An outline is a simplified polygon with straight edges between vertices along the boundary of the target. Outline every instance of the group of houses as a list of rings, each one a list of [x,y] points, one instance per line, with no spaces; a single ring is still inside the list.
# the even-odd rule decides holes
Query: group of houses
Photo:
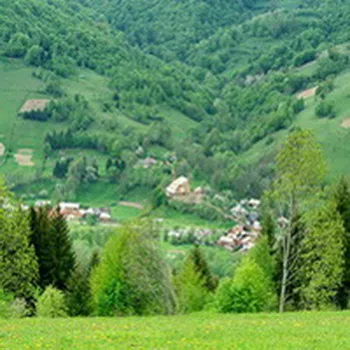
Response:
[[[64,216],[68,221],[81,220],[86,220],[89,216],[94,217],[101,223],[109,223],[113,222],[111,212],[109,208],[92,208],[94,207],[83,208],[79,203],[61,202],[57,204],[58,209],[59,207],[60,214]],[[44,200],[40,200],[35,203],[34,207],[40,207],[51,206],[51,202]]]
[[[237,223],[228,233],[220,238],[217,244],[231,251],[242,251],[242,252],[250,250],[255,244],[260,235],[262,228],[260,221],[259,209],[261,201],[253,198],[248,200],[246,199],[242,200],[230,210],[230,218]]]

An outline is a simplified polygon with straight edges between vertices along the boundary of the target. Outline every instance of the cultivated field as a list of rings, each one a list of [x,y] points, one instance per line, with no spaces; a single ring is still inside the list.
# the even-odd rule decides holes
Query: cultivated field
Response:
[[[350,312],[339,313],[297,313],[280,315],[276,314],[243,315],[194,314],[187,316],[161,317],[99,318],[79,319],[60,319],[52,320],[32,318],[24,320],[0,321],[0,349],[139,349],[210,349],[214,350],[223,349],[257,349],[261,350],[294,349],[318,349],[350,349]]]

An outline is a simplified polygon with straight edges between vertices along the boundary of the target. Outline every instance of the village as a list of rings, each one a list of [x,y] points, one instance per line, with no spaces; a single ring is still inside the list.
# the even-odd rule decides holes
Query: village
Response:
[[[261,234],[262,228],[260,220],[260,211],[261,201],[257,199],[252,198],[238,201],[225,215],[226,219],[233,222],[232,228],[228,230],[218,229],[183,227],[171,228],[167,227],[163,228],[165,235],[167,241],[173,245],[194,244],[217,246],[233,252],[247,252],[253,247]],[[118,220],[112,217],[111,208],[104,208],[86,207],[79,203],[69,202],[60,202],[57,205],[61,214],[70,222],[76,222],[85,223],[92,218],[94,223],[109,225],[118,225]],[[180,176],[170,183],[164,190],[169,201],[179,201],[188,205],[197,205],[203,203],[206,199],[206,194],[204,188],[198,186],[192,190],[190,179],[184,176]],[[37,200],[33,206],[38,208],[52,205],[51,201],[45,200]],[[282,217],[278,219],[278,223],[281,228],[286,226],[289,221]],[[23,204],[23,210],[28,210],[29,206]],[[163,222],[162,218],[154,219],[159,223]],[[151,167],[155,162],[147,162]]]

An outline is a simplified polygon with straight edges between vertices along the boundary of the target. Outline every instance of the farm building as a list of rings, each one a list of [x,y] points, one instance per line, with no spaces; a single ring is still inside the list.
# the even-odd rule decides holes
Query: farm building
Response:
[[[168,197],[183,196],[187,195],[191,193],[190,183],[189,179],[183,176],[181,176],[171,183],[166,189],[166,193]]]

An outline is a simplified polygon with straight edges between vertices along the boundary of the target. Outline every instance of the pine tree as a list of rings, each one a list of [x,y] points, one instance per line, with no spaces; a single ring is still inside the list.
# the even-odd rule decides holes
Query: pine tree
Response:
[[[38,275],[38,264],[34,249],[29,240],[30,230],[28,220],[25,214],[14,201],[11,195],[6,189],[2,180],[0,178],[0,288],[7,292],[12,293],[15,297],[24,298],[29,302],[33,299],[35,292]]]
[[[350,295],[350,186],[348,181],[346,178],[342,177],[339,182],[335,188],[333,193],[333,197],[335,201],[338,212],[342,218],[344,227],[344,271],[342,279],[342,282],[337,294],[337,302],[340,308],[344,309],[349,307]]]
[[[299,289],[303,308],[308,309],[321,309],[331,307],[334,301],[338,289],[342,281],[344,262],[344,243],[343,245],[344,230],[342,220],[336,209],[336,206],[332,201],[324,204],[319,208],[309,211],[304,218],[306,228],[306,232],[301,243],[300,267],[298,272],[300,276],[300,285]]]

